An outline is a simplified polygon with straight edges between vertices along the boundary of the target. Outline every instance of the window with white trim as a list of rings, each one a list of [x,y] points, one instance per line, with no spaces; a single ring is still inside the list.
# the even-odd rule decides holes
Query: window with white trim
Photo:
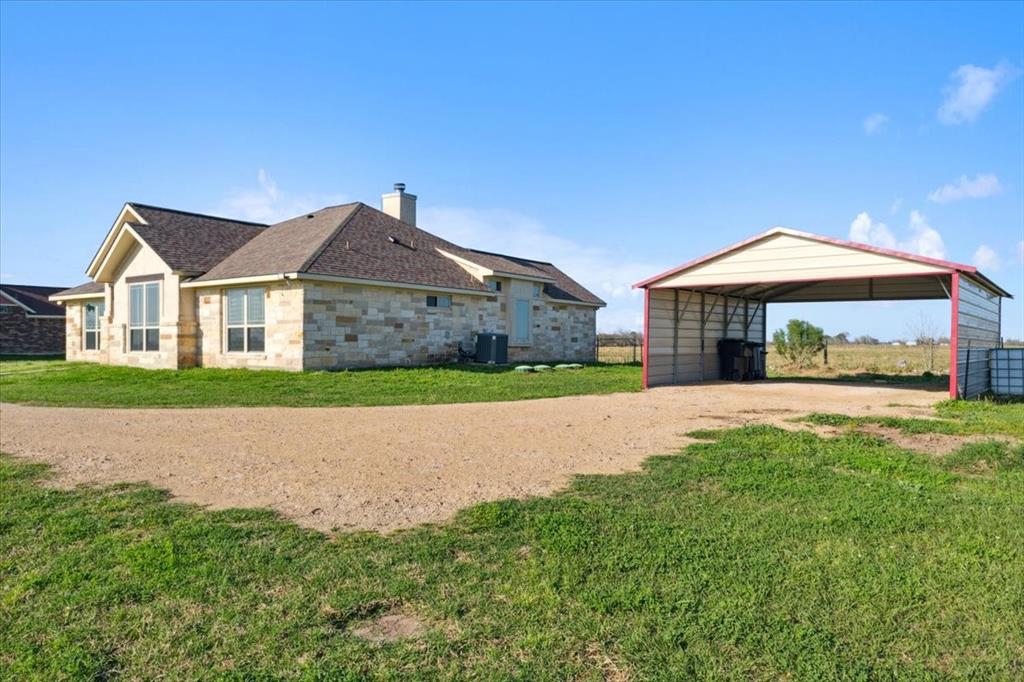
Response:
[[[160,281],[130,284],[129,347],[131,351],[158,351],[160,334],[159,324],[160,310]]]
[[[85,350],[99,350],[101,347],[101,321],[104,313],[105,303],[101,301],[97,303],[86,303],[84,307],[84,333],[83,346]]]
[[[428,295],[426,298],[426,303],[427,307],[446,308],[451,308],[451,297],[448,295]]]
[[[502,282],[498,280],[487,280],[487,286],[490,291],[495,292],[502,292]]]
[[[265,352],[265,288],[258,287],[242,289],[227,289],[226,294],[226,335],[228,352]]]

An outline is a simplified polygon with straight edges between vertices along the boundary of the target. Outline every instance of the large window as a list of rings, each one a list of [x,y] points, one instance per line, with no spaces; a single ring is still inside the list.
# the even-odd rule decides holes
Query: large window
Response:
[[[130,285],[130,351],[159,351],[160,282],[147,282]]]
[[[427,307],[451,308],[451,297],[447,295],[428,295],[426,298],[426,303]]]
[[[265,319],[264,308],[265,288],[249,288],[247,289],[227,289],[227,351],[232,352],[263,352],[265,348]]]
[[[84,348],[87,350],[99,350],[101,346],[101,320],[104,313],[104,302],[86,303],[84,308],[85,312],[84,331]]]

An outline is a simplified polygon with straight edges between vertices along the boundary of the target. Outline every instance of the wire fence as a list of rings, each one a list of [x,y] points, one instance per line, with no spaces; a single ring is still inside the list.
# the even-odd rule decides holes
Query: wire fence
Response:
[[[628,333],[598,334],[596,342],[596,355],[598,362],[607,363],[623,364],[640,363],[642,359],[642,334],[633,332]]]

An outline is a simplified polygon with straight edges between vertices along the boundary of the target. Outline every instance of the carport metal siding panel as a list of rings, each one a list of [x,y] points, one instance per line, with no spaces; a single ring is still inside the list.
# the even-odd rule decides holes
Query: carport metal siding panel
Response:
[[[646,385],[651,386],[694,382],[718,377],[718,362],[717,341],[726,336],[738,338],[763,338],[765,333],[764,320],[764,306],[758,302],[733,296],[727,297],[704,294],[704,308],[702,316],[701,305],[702,293],[684,290],[647,289],[650,293],[645,326],[647,354],[646,359]],[[749,327],[745,329],[743,310],[745,304],[747,308]],[[701,354],[702,320],[706,320],[703,326],[704,353]],[[725,305],[728,300],[728,314]]]
[[[990,388],[989,351],[1000,344],[1000,297],[967,277],[960,274],[956,288],[955,329],[957,343],[956,354],[956,381],[952,393],[954,397],[971,398],[986,392]]]

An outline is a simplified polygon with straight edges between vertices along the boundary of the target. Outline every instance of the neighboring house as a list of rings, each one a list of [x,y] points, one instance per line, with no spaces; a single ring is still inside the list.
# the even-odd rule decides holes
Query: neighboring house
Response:
[[[269,226],[132,203],[125,204],[86,271],[93,281],[51,296],[67,307],[67,359],[149,367],[180,368],[193,366],[309,369],[426,364],[456,359],[459,343],[470,348],[477,332],[508,333],[510,361],[595,360],[596,310],[605,303],[550,263],[466,249],[415,227],[416,198],[397,183],[394,192],[383,196],[383,211],[358,203],[329,207]]]
[[[49,300],[49,296],[61,291],[63,287],[52,287],[0,284],[0,355],[59,355],[65,353],[65,309]]]

